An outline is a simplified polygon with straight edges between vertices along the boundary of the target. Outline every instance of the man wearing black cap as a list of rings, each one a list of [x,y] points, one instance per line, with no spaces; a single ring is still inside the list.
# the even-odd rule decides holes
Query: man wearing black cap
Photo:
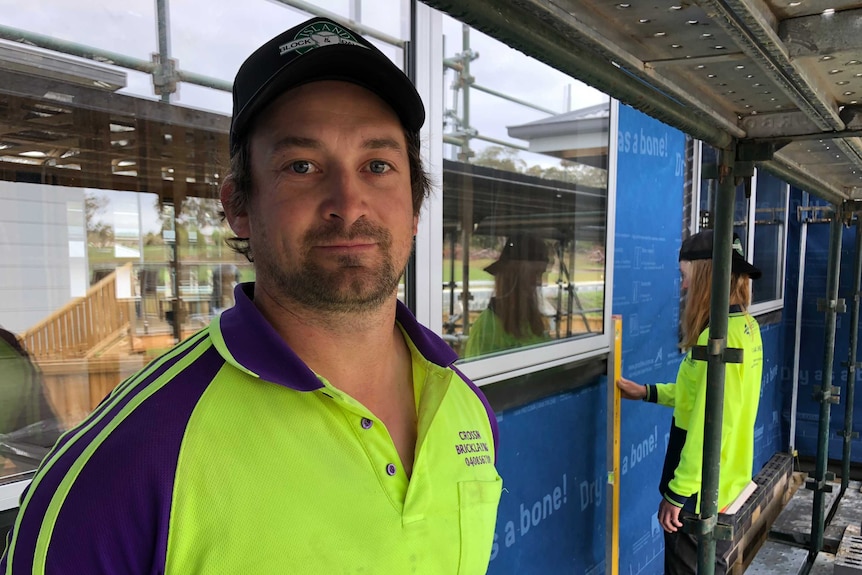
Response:
[[[355,573],[482,574],[489,563],[501,483],[495,469],[497,422],[480,391],[451,365],[457,358],[444,341],[420,325],[397,297],[397,287],[410,253],[421,207],[430,187],[419,157],[419,130],[424,121],[424,106],[408,78],[366,39],[333,21],[316,17],[262,45],[241,67],[234,83],[234,110],[230,136],[231,168],[220,191],[226,219],[237,236],[232,245],[254,262],[257,282],[236,286],[234,308],[118,387],[87,420],[64,437],[39,470],[26,496],[0,571],[102,574],[316,574]]]
[[[703,449],[707,362],[693,359],[691,347],[708,345],[709,337],[710,296],[712,283],[713,230],[705,230],[686,239],[681,246],[679,259],[686,299],[682,322],[683,340],[680,346],[688,351],[679,369],[675,383],[641,385],[622,377],[618,383],[623,397],[675,407],[659,490],[662,496],[658,517],[665,534],[665,575],[695,575],[697,568],[697,536],[681,531],[684,519],[694,518],[699,511]],[[733,237],[727,347],[742,350],[743,362],[726,364],[718,502],[719,510],[725,509],[739,497],[751,481],[753,464],[754,428],[760,395],[763,357],[761,336],[758,323],[747,311],[751,299],[750,280],[760,279],[761,271],[745,260],[739,238]],[[727,572],[728,541],[717,541],[715,573],[719,575]]]

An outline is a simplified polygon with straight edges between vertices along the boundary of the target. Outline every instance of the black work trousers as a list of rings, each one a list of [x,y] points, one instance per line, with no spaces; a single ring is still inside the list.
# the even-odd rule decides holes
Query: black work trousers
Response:
[[[665,568],[664,575],[696,575],[697,571],[698,555],[697,549],[698,543],[698,537],[678,530],[674,533],[664,533],[665,549],[664,562]],[[727,571],[727,557],[732,542],[719,540],[716,543],[716,550],[715,575],[725,575]],[[696,515],[681,510],[680,518],[684,523],[689,519],[697,519]]]

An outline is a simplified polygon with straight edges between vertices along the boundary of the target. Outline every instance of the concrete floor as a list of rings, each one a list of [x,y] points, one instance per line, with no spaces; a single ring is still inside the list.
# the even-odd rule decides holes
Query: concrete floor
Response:
[[[772,526],[767,542],[763,545],[746,571],[746,575],[798,575],[805,572],[808,553],[806,546],[810,540],[813,492],[802,487],[796,491]],[[824,531],[824,550],[820,552],[810,570],[808,575],[827,575],[852,573],[856,571],[840,560],[836,564],[836,554],[846,533],[853,535],[858,534],[862,525],[862,484],[858,481],[851,481],[836,510],[834,517]],[[833,483],[833,492],[826,495],[826,514],[831,509],[840,489],[840,483]],[[862,570],[857,572],[862,575]]]

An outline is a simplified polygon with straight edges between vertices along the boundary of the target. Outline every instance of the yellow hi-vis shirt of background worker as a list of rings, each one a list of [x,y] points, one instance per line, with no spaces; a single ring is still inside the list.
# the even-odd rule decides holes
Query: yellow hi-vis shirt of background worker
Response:
[[[743,363],[726,363],[723,412],[718,507],[722,509],[731,503],[751,481],[752,476],[754,441],[754,428],[760,396],[763,358],[762,340],[759,326],[756,320],[737,306],[732,306],[728,320],[727,347],[743,350]],[[707,362],[694,360],[689,350],[680,366],[675,384],[647,385],[647,401],[674,406],[674,414],[660,488],[663,497],[675,505],[693,512],[699,511],[698,497],[701,487]],[[708,327],[699,336],[697,345],[702,346],[708,344],[709,332]]]

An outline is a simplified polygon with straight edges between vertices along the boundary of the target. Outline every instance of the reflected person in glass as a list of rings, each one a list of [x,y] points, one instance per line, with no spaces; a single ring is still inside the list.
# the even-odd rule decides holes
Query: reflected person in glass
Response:
[[[232,246],[254,263],[256,281],[235,287],[235,306],[121,385],[78,428],[69,432],[37,473],[23,501],[0,573],[180,575],[229,573],[313,575],[343,573],[485,574],[490,560],[502,481],[496,470],[496,419],[480,390],[453,366],[457,354],[437,335],[425,328],[397,298],[399,282],[410,258],[422,205],[431,188],[421,162],[419,133],[425,118],[424,106],[410,79],[365,37],[327,18],[312,18],[266,42],[243,63],[234,82],[234,107],[230,136],[231,167],[220,192],[226,218],[236,236]]]
[[[695,575],[697,568],[697,536],[682,531],[683,521],[696,519],[700,509],[700,500],[707,377],[707,362],[693,359],[692,348],[706,346],[709,341],[710,296],[712,285],[713,230],[704,230],[683,241],[679,254],[679,264],[686,296],[682,325],[683,337],[681,347],[687,350],[674,383],[642,385],[622,377],[618,382],[622,397],[656,403],[674,408],[670,434],[659,489],[662,498],[658,513],[659,522],[665,533],[665,574],[670,575]],[[726,369],[721,444],[718,510],[725,509],[746,493],[752,477],[754,442],[754,428],[760,396],[763,356],[761,335],[758,323],[747,311],[751,301],[750,280],[761,278],[761,271],[744,259],[740,239],[733,235],[727,347],[743,351],[742,363],[726,363]],[[716,547],[715,575],[727,573],[727,556],[731,542],[719,540]]]
[[[59,424],[49,403],[43,385],[41,373],[15,334],[0,327],[0,455],[9,454],[30,459],[37,463],[45,453],[37,447],[48,447],[56,440],[60,433]]]
[[[8,330],[0,328],[0,435],[6,435],[40,423],[55,425],[54,413],[49,404],[42,385],[42,375],[15,334]],[[34,434],[45,435],[37,429],[30,429]],[[41,444],[45,442],[40,440],[36,443]],[[53,440],[58,439],[55,433]]]
[[[547,325],[540,306],[542,279],[549,263],[548,248],[542,239],[530,233],[512,234],[506,241],[497,260],[484,270],[494,276],[494,294],[487,308],[483,310],[471,328],[464,352],[464,357],[473,357],[541,343],[548,340]]]

